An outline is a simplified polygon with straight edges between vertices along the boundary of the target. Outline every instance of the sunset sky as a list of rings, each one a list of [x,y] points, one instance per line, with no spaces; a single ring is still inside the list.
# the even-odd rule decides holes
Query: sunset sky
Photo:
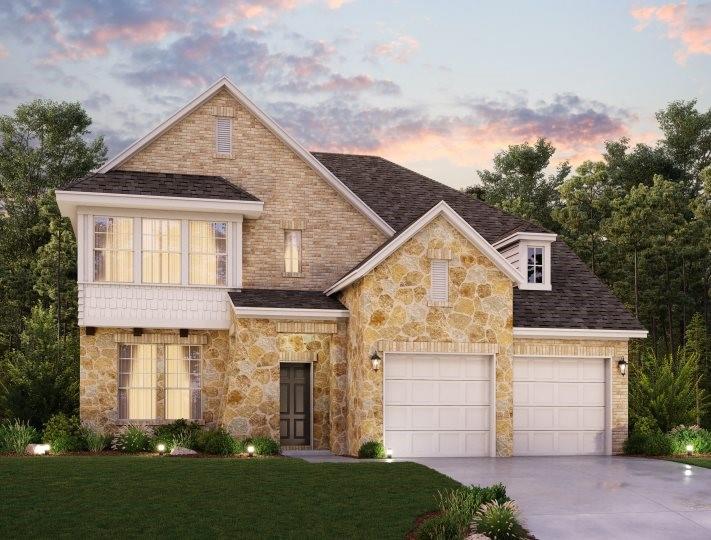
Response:
[[[599,157],[602,140],[629,136],[633,142],[654,142],[657,137],[654,113],[673,99],[698,99],[700,108],[711,107],[711,3],[696,2],[552,1],[518,2],[345,0],[161,1],[4,1],[0,16],[0,113],[11,113],[16,105],[38,97],[81,102],[94,120],[93,134],[103,134],[113,156],[224,74],[309,149],[382,155],[458,188],[474,182],[477,169],[490,167],[493,155],[504,147],[545,135],[559,148],[555,158],[579,161]]]

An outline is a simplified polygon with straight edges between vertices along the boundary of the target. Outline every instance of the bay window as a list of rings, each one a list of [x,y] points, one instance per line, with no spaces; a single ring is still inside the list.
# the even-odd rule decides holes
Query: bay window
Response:
[[[188,419],[195,420],[201,419],[201,346],[149,344],[121,344],[119,348],[119,382],[118,387],[119,419],[143,421]]]
[[[227,277],[227,222],[189,221],[189,283],[204,285],[226,285]]]
[[[95,216],[93,222],[93,239],[94,281],[101,282],[133,282],[133,218],[122,217]]]
[[[181,283],[181,220],[153,219],[142,219],[142,279],[143,283],[177,284]]]

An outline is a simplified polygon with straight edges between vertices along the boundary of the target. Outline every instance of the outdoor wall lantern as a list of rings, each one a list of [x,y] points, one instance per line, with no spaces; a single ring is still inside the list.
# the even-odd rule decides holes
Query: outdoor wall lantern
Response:
[[[370,358],[373,370],[377,372],[380,368],[381,363],[382,359],[376,350],[371,356]]]
[[[254,456],[255,451],[255,447],[253,445],[249,445],[248,447],[247,445],[247,451],[248,455],[250,458]]]
[[[627,359],[625,357],[621,357],[619,361],[618,362],[618,366],[621,376],[625,376],[627,371],[628,363]]]

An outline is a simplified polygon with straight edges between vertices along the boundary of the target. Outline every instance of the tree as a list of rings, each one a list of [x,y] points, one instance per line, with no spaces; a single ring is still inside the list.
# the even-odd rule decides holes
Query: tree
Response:
[[[698,360],[698,373],[697,386],[708,394],[711,394],[711,365],[709,361],[710,343],[705,321],[699,313],[695,313],[686,329],[684,349],[686,355],[694,355]],[[702,412],[697,403],[697,414],[696,423],[700,426]]]
[[[616,195],[616,191],[612,185],[608,173],[608,168],[604,162],[598,162],[586,161],[577,168],[574,175],[563,182],[559,189],[562,206],[554,210],[553,216],[563,227],[565,238],[577,254],[590,265],[594,273],[599,271],[598,264],[599,252],[603,244],[603,236],[600,226],[603,220],[609,217],[611,213],[612,203]]]
[[[78,413],[79,382],[78,339],[72,335],[63,343],[56,338],[56,316],[54,310],[36,306],[32,309],[30,317],[25,320],[25,327],[20,338],[20,346],[6,355],[0,363],[0,411],[7,416],[27,420],[35,426],[40,428],[54,413],[63,412],[69,415]]]
[[[552,216],[553,210],[557,207],[559,198],[557,189],[570,172],[570,165],[566,162],[562,163],[554,174],[546,176],[546,171],[556,150],[545,138],[539,138],[532,147],[527,141],[522,144],[509,146],[507,150],[501,152],[494,157],[494,171],[484,170],[477,171],[486,202],[526,219],[534,221],[548,228],[557,228],[557,223]]]

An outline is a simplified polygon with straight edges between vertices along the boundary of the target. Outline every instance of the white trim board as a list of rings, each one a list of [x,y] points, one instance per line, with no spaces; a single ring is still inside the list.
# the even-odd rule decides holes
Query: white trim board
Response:
[[[528,241],[545,242],[551,243],[557,240],[557,234],[553,233],[518,232],[517,232],[497,241],[492,244],[497,249],[512,243],[524,240]]]
[[[501,253],[495,249],[470,225],[444,201],[441,201],[414,222],[393,240],[362,265],[346,275],[325,291],[325,294],[330,295],[343,289],[368,273],[380,264],[391,255],[418,232],[440,215],[444,217],[466,238],[494,263],[497,268],[517,285],[521,280],[521,275],[508,262]]]
[[[642,339],[647,337],[648,330],[582,329],[560,328],[541,328],[513,327],[513,336],[516,338],[548,338],[571,339],[634,339],[632,338]]]
[[[394,235],[395,231],[374,211],[309,152],[236,87],[227,76],[223,76],[206,90],[144,136],[140,138],[102,166],[97,172],[105,173],[118,166],[150,143],[211,98],[221,90],[226,89],[237,101],[262,122],[264,126],[293,151],[354,207],[364,215],[380,230],[388,237]]]
[[[301,320],[335,320],[349,318],[349,311],[336,309],[318,309],[284,308],[252,307],[236,306],[232,305],[236,318],[276,319]]]

